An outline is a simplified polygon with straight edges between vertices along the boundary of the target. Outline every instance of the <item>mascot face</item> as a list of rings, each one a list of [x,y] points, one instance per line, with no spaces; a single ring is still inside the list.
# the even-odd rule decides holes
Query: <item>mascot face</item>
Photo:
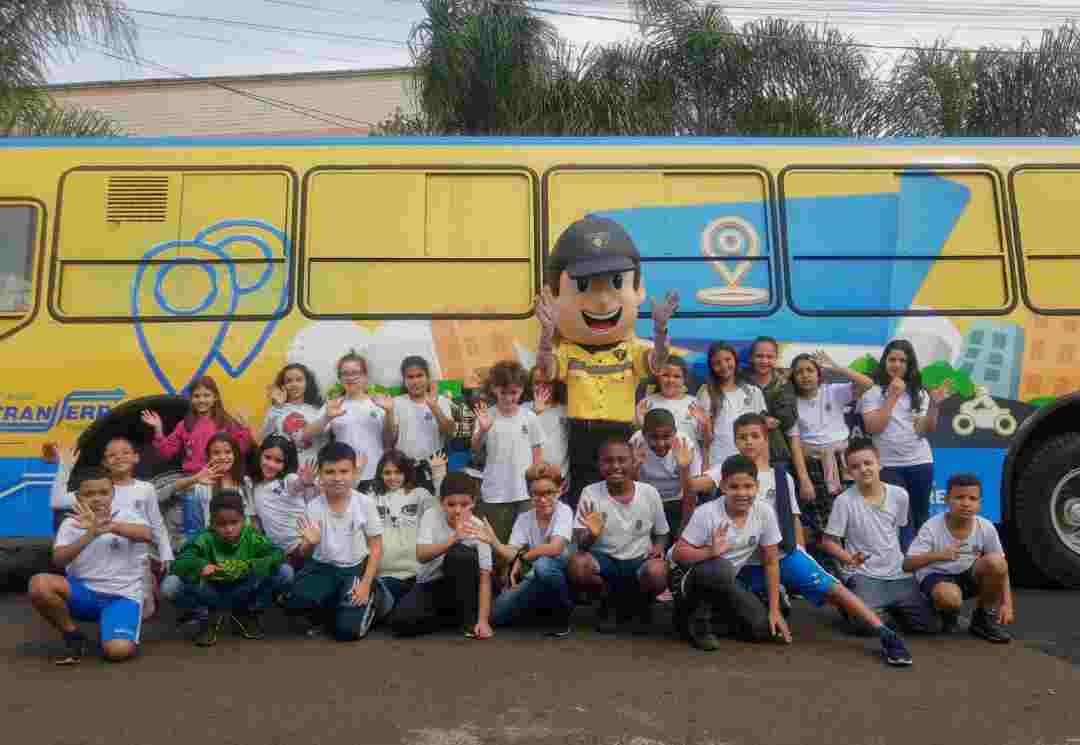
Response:
[[[573,279],[565,269],[560,276],[558,293],[555,299],[557,313],[556,324],[561,337],[572,342],[585,345],[601,345],[617,343],[626,339],[632,335],[639,308],[646,298],[643,281],[634,289],[634,270],[589,276]]]

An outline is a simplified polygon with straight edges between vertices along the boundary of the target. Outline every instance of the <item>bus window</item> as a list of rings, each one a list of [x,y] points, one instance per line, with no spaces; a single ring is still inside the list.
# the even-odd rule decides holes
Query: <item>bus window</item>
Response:
[[[808,315],[905,315],[943,313],[999,314],[1008,312],[1013,302],[997,180],[991,172],[878,168],[833,169],[812,167],[788,169],[781,178],[783,224],[787,250],[791,304],[796,311]]]
[[[681,293],[679,316],[766,315],[775,309],[776,300],[768,176],[763,172],[746,168],[656,166],[652,168],[604,168],[567,166],[554,168],[546,178],[545,202],[548,213],[548,251],[568,224],[586,215],[605,216],[621,224],[631,235],[647,268],[649,297],[661,297],[670,289]],[[650,308],[645,306],[640,315],[649,316]]]
[[[54,315],[62,320],[139,321],[177,320],[264,319],[283,312],[288,294],[290,175],[281,172],[229,171],[108,170],[85,168],[66,173],[61,186],[53,306]]]
[[[32,205],[6,201],[0,203],[0,330],[7,330],[3,319],[22,318],[31,312],[34,302],[33,295],[35,240],[38,227],[38,209]]]
[[[1022,167],[1013,171],[1011,178],[1018,246],[1022,257],[1022,279],[1027,303],[1035,310],[1048,313],[1078,313],[1080,308],[1076,295],[1076,277],[1080,275],[1080,198],[1080,168]]]
[[[328,167],[310,172],[305,185],[306,214],[303,246],[304,284],[300,292],[306,314],[316,318],[465,317],[522,317],[530,313],[537,289],[535,183],[528,170],[359,169]]]

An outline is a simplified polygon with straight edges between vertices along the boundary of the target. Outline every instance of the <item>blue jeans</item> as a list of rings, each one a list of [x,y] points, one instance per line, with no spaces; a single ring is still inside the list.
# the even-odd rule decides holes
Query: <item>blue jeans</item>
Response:
[[[539,609],[568,610],[572,608],[573,604],[566,575],[567,557],[550,557],[544,556],[536,560],[530,573],[516,588],[502,592],[495,601],[492,621],[495,626],[508,625],[530,611]]]
[[[387,576],[377,578],[386,592],[380,593],[380,601],[377,613],[380,620],[390,615],[399,602],[409,593],[415,584],[415,578],[403,579]]]
[[[929,518],[929,509],[931,492],[933,488],[934,470],[934,463],[927,463],[909,466],[897,467],[882,467],[880,480],[906,489],[909,496],[909,514],[908,525],[900,530],[901,549],[905,554],[921,527]]]
[[[236,582],[193,581],[188,579],[181,579],[181,587],[175,597],[177,607],[188,610],[207,609],[213,611],[239,611],[264,610],[272,604],[274,595],[280,588],[280,583],[276,577],[258,577],[250,576]]]

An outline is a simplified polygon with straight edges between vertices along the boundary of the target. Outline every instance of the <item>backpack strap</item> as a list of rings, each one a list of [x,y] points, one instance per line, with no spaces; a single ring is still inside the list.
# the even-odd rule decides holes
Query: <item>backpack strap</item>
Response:
[[[788,482],[788,475],[786,469],[783,465],[778,464],[773,466],[775,486],[776,510],[781,533],[780,549],[786,554],[793,552],[796,546],[795,516],[791,508],[791,495]]]

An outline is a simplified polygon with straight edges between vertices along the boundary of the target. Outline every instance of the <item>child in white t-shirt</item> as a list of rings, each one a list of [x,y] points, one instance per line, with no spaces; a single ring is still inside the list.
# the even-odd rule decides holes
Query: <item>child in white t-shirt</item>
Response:
[[[881,455],[882,480],[903,487],[909,494],[910,521],[902,532],[901,545],[906,550],[912,539],[929,517],[930,496],[933,489],[933,455],[927,436],[937,428],[940,405],[951,392],[951,380],[932,391],[924,388],[914,348],[908,340],[896,339],[886,345],[873,381],[875,385],[868,390],[859,402],[865,431],[871,436]]]
[[[846,584],[852,592],[879,616],[888,613],[898,622],[913,631],[932,632],[939,626],[928,600],[920,591],[912,576],[903,570],[903,556],[899,541],[899,531],[908,521],[908,494],[901,488],[881,481],[878,454],[871,440],[860,438],[852,441],[846,452],[847,470],[856,483],[839,495],[834,503],[822,548],[840,561],[847,572]],[[856,632],[867,632],[866,624],[851,619]]]
[[[291,363],[282,368],[267,391],[271,406],[266,415],[262,433],[262,439],[274,434],[284,436],[293,442],[298,452],[299,461],[305,463],[316,458],[318,451],[324,443],[325,437],[321,434],[307,434],[306,427],[318,418],[320,409],[324,404],[315,376],[307,366],[297,363]]]
[[[321,408],[316,419],[304,429],[307,434],[330,433],[335,441],[350,446],[357,455],[355,488],[361,492],[368,492],[371,488],[376,466],[384,451],[384,420],[392,403],[385,395],[374,398],[368,394],[368,365],[366,359],[351,350],[338,361],[337,372],[344,389],[344,395],[330,400]]]
[[[609,439],[599,448],[598,469],[604,481],[588,485],[582,491],[575,520],[574,537],[578,550],[570,559],[568,573],[571,585],[580,593],[601,597],[602,601],[597,628],[601,633],[612,633],[627,626],[632,633],[648,633],[651,629],[651,607],[653,600],[667,588],[667,568],[662,556],[670,530],[660,495],[653,486],[633,480],[633,455],[628,443],[620,439]]]
[[[651,485],[657,490],[663,502],[666,517],[671,530],[669,540],[675,540],[697,505],[697,493],[712,490],[712,481],[702,477],[702,463],[701,452],[691,439],[678,431],[676,422],[669,409],[655,408],[644,415],[643,429],[633,435],[629,443],[634,453],[636,469],[635,480]]]
[[[114,486],[106,469],[91,467],[78,474],[73,514],[62,522],[54,543],[53,562],[66,570],[66,576],[48,573],[35,575],[29,585],[30,601],[40,616],[64,636],[65,652],[53,660],[58,665],[79,663],[89,647],[88,640],[75,624],[75,620],[98,621],[105,660],[124,661],[136,655],[141,625],[141,604],[144,596],[145,546],[154,540],[154,534],[138,513],[113,506]]]
[[[735,420],[744,413],[756,413],[767,414],[767,405],[761,389],[750,383],[740,383],[737,377],[738,367],[737,352],[732,346],[724,342],[717,342],[710,346],[707,353],[708,367],[708,382],[699,389],[697,399],[707,414],[711,429],[711,444],[707,451],[706,467],[722,464],[726,458],[737,453],[734,438],[733,425]]]
[[[523,404],[523,408],[530,407],[537,416],[543,435],[543,462],[558,466],[563,477],[568,477],[569,473],[568,429],[566,399],[566,384],[560,381],[544,382],[538,379],[538,368],[534,367],[530,373],[532,396],[531,402]]]
[[[791,636],[780,609],[778,551],[781,535],[775,514],[765,501],[758,499],[757,469],[749,458],[736,454],[710,470],[719,477],[723,498],[714,500],[696,509],[683,533],[669,553],[672,591],[690,619],[688,633],[692,645],[705,651],[715,651],[721,646],[714,629],[723,626],[739,638],[749,641],[783,640],[790,643]],[[767,609],[754,594],[737,582],[736,577],[748,560],[759,554],[765,568],[768,603]]]
[[[548,635],[561,638],[570,634],[569,620],[574,606],[566,576],[569,543],[572,539],[573,514],[569,506],[559,500],[564,480],[559,468],[553,464],[542,463],[527,470],[526,478],[534,509],[517,516],[508,544],[500,543],[489,523],[485,522],[476,532],[480,539],[491,547],[496,561],[507,568],[509,587],[496,598],[492,619],[493,626],[505,626],[536,612],[550,612],[554,628]]]
[[[481,401],[476,411],[476,428],[472,438],[472,448],[485,448],[486,460],[477,514],[487,519],[493,526],[500,541],[508,540],[515,518],[530,507],[524,475],[527,469],[543,461],[543,433],[535,413],[521,407],[520,403],[528,378],[526,370],[516,361],[502,361],[493,365],[489,373],[489,384],[494,394],[496,403],[493,410]]]
[[[421,519],[429,510],[438,509],[438,502],[429,490],[416,484],[416,467],[413,461],[398,450],[388,450],[384,454],[376,470],[375,486],[371,495],[384,525],[382,558],[379,579],[386,591],[379,612],[380,618],[388,615],[413,587],[420,566],[416,553],[417,536]],[[429,467],[439,485],[445,476],[445,457],[435,453]]]
[[[291,585],[295,578],[295,573],[305,564],[301,547],[302,541],[298,526],[301,519],[306,515],[308,503],[315,496],[315,464],[309,461],[300,466],[296,449],[291,439],[278,435],[270,435],[263,440],[257,452],[256,475],[249,480],[258,528],[264,532],[274,546],[285,553],[285,562],[277,569],[277,578],[282,586]]]
[[[643,427],[645,414],[654,409],[668,410],[673,416],[678,433],[682,435],[707,452],[711,444],[712,431],[708,413],[698,402],[696,398],[686,393],[690,381],[688,368],[684,359],[674,355],[669,357],[656,375],[660,390],[643,398],[638,404],[635,414],[635,422],[639,427]]]
[[[335,442],[324,447],[319,456],[319,479],[321,494],[308,504],[305,516],[299,521],[300,549],[306,564],[297,575],[288,600],[287,609],[292,616],[307,616],[309,635],[318,635],[321,625],[327,626],[337,641],[352,641],[363,638],[370,629],[380,603],[381,586],[376,578],[382,553],[383,524],[373,499],[352,489],[356,479],[357,453],[345,443]]]
[[[487,639],[494,635],[490,623],[491,601],[491,578],[493,563],[491,547],[479,539],[479,530],[482,524],[473,514],[478,494],[475,481],[463,473],[455,472],[447,475],[440,488],[440,509],[428,509],[421,519],[417,536],[416,555],[420,564],[415,585],[399,603],[392,616],[393,634],[400,636],[416,636],[433,632],[448,624],[456,625],[468,638]]]
[[[1003,627],[1014,620],[1014,609],[1006,558],[994,524],[978,514],[981,506],[981,483],[977,476],[970,474],[955,474],[949,480],[946,494],[947,512],[937,515],[926,522],[911,545],[903,564],[903,570],[913,572],[922,592],[930,598],[936,610],[941,612],[947,629],[955,628],[964,599],[977,597],[977,606],[970,623],[971,633],[993,643],[1008,643],[1012,638]]]
[[[804,503],[802,519],[811,532],[810,540],[816,544],[821,542],[835,496],[843,490],[843,455],[850,433],[844,412],[872,383],[869,378],[853,370],[838,365],[822,351],[812,354],[799,354],[792,360],[791,381],[796,394],[798,422],[789,432],[793,465],[799,481],[800,495]],[[825,383],[826,370],[847,379],[842,383]]]
[[[398,450],[414,463],[416,483],[429,491],[434,487],[428,467],[428,461],[435,453],[445,451],[449,437],[453,434],[455,427],[452,404],[449,398],[439,395],[437,384],[431,379],[430,368],[427,360],[419,356],[408,356],[401,362],[401,373],[405,393],[393,398],[384,423],[385,433],[384,443],[386,448]]]
[[[134,470],[139,462],[139,455],[130,440],[122,436],[115,436],[107,442],[104,449],[102,465],[109,474],[114,486],[113,503],[115,509],[138,514],[154,533],[154,542],[137,547],[142,552],[145,569],[143,578],[144,592],[142,606],[143,619],[150,619],[156,614],[157,604],[154,591],[155,575],[166,576],[175,557],[168,530],[160,510],[157,493],[152,484],[134,478]],[[75,503],[75,493],[67,491],[70,469],[79,459],[78,451],[63,450],[55,443],[49,443],[46,448],[51,453],[56,453],[58,468],[54,479],[50,501],[54,510],[71,510]]]

